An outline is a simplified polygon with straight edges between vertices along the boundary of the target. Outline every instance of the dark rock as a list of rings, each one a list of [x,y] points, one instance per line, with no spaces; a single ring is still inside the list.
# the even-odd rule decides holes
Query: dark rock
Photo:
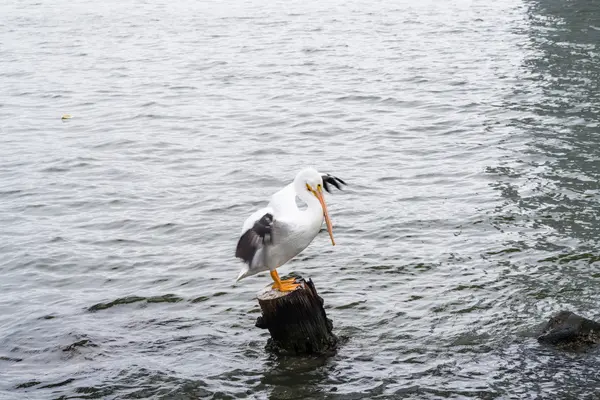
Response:
[[[550,319],[542,331],[542,333],[538,338],[539,342],[571,349],[581,349],[600,344],[600,323],[594,321],[580,316],[569,311],[561,311]]]

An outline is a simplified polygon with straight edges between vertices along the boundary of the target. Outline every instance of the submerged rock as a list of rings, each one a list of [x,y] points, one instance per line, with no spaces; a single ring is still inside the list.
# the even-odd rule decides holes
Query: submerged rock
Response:
[[[542,334],[538,337],[538,341],[544,343],[566,348],[575,349],[581,349],[600,344],[600,323],[594,321],[580,316],[569,311],[561,311],[550,319],[543,329]]]

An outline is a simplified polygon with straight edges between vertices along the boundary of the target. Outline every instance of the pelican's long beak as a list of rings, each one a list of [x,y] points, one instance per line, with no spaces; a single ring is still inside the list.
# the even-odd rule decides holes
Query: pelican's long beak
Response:
[[[332,245],[335,246],[335,243],[332,230],[332,225],[329,216],[326,204],[324,199],[322,190],[321,186],[318,186],[316,191],[313,191],[313,192],[321,204],[323,211],[329,235],[331,239]]]

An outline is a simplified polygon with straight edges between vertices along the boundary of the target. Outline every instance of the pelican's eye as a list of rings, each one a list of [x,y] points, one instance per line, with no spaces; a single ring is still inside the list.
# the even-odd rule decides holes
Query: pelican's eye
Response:
[[[312,192],[313,191],[310,185],[309,185],[307,182],[306,187],[309,192]]]

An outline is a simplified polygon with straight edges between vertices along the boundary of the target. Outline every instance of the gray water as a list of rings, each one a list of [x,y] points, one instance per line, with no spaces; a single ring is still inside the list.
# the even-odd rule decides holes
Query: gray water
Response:
[[[595,398],[600,387],[600,352],[568,353],[539,345],[535,335],[550,315],[564,308],[599,319],[600,158],[600,4],[591,0],[357,1],[116,1],[62,0],[42,2],[8,0],[0,6],[0,399],[102,398],[413,399]],[[332,358],[278,358],[264,351],[268,333],[253,326],[260,312],[254,295],[271,280],[266,272],[233,285],[241,264],[233,256],[243,220],[308,164],[347,181],[347,189],[327,196],[337,245],[332,248],[324,231],[301,255],[279,270],[312,277],[343,344]]]

